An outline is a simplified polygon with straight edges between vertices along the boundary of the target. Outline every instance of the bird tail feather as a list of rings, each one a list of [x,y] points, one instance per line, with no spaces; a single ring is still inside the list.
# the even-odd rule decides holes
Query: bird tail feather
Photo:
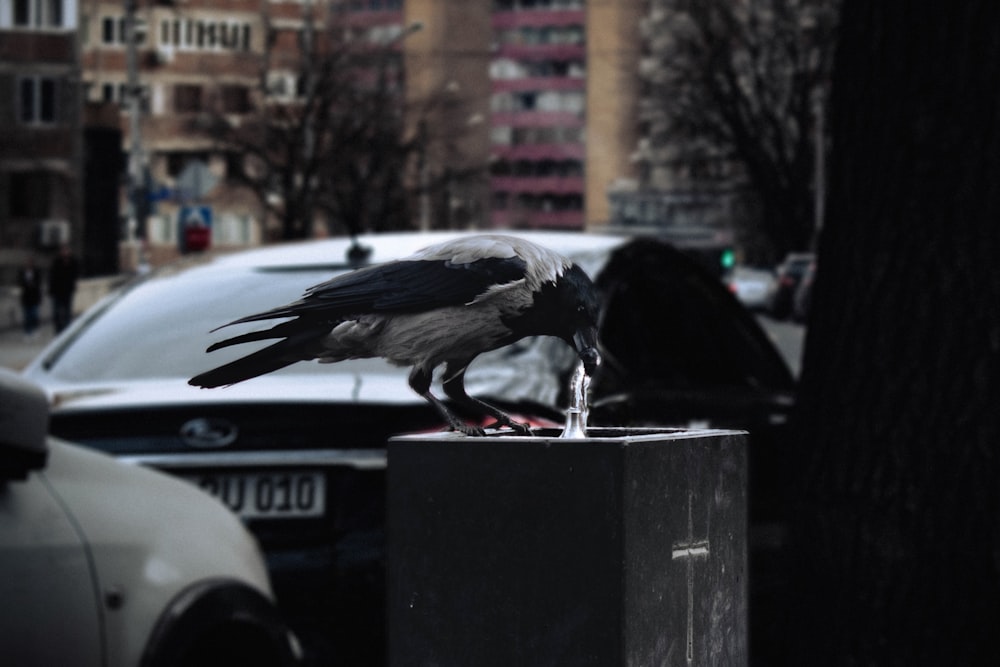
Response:
[[[280,333],[276,333],[272,330],[265,330],[263,331],[256,331],[229,338],[212,344],[205,351],[209,353],[224,348],[248,342],[252,342],[284,337]]]
[[[282,340],[268,347],[195,376],[188,381],[190,385],[208,388],[228,386],[255,377],[275,371],[307,358],[289,348],[288,340]]]
[[[297,307],[301,304],[301,300],[296,302],[265,311],[240,318],[219,326],[212,330],[213,332],[228,327],[239,324],[263,321],[282,318],[295,317],[301,314]]]

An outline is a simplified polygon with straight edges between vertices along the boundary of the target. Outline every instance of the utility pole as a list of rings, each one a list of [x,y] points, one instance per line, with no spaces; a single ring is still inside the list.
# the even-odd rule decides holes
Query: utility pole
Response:
[[[311,0],[304,0],[303,5],[303,29],[301,35],[302,56],[305,60],[304,73],[304,84],[306,101],[303,134],[303,196],[301,204],[301,235],[308,238],[314,236],[315,167],[316,141],[314,125],[316,121],[316,65],[314,12]]]
[[[127,79],[130,149],[127,175],[128,179],[129,213],[126,237],[130,244],[146,238],[145,220],[146,198],[144,159],[141,135],[141,89],[139,81],[137,43],[137,0],[125,0],[125,28]]]

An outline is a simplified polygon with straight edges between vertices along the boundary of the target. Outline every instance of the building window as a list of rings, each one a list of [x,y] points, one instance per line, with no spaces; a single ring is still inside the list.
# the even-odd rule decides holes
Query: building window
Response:
[[[228,114],[244,114],[249,112],[251,108],[249,91],[247,87],[236,85],[225,85],[220,87],[219,94],[221,104],[222,112]]]
[[[170,47],[180,50],[214,50],[249,51],[251,43],[251,26],[246,23],[223,21],[206,21],[184,18],[186,19],[165,19],[160,22],[159,43],[160,47]]]
[[[118,104],[128,111],[129,99],[129,87],[126,82],[108,82],[106,81],[99,84],[99,102]],[[151,88],[147,85],[139,87],[139,99],[140,111],[148,114],[151,110]]]
[[[174,110],[178,112],[196,112],[202,110],[202,88],[197,85],[191,85],[182,84],[174,86]]]
[[[228,214],[219,217],[215,224],[213,232],[213,242],[219,245],[249,245],[253,240],[253,222],[250,217]]]
[[[568,45],[580,46],[585,43],[585,32],[582,26],[576,25],[566,25],[564,26],[522,26],[500,30],[497,37],[499,42],[504,45],[523,46]]]
[[[296,94],[296,75],[290,72],[276,71],[269,71],[267,75],[266,91],[268,95],[283,100],[290,100],[294,98]]]
[[[127,44],[127,22],[124,16],[106,16],[101,19],[101,43],[105,45],[119,45],[123,46]],[[136,44],[145,44],[146,40],[147,25],[144,20],[137,18],[134,27]]]
[[[25,28],[50,28],[69,27],[64,25],[64,0],[13,0],[13,21],[15,26]]]
[[[339,14],[363,12],[388,11],[400,11],[403,7],[403,0],[333,0],[330,4],[331,10]]]
[[[491,143],[495,145],[511,145],[512,141],[512,128],[505,126],[493,126],[490,131],[491,139]]]
[[[23,124],[54,124],[57,119],[57,83],[55,79],[47,77],[22,77],[19,81],[19,121]]]
[[[115,19],[110,17],[104,17],[102,20],[102,44],[112,44],[117,43],[117,23]]]
[[[48,175],[43,172],[10,172],[9,177],[10,193],[8,205],[9,215],[14,218],[25,218],[42,219],[48,216],[48,208],[51,198]]]
[[[495,11],[541,10],[579,9],[583,7],[584,0],[494,0],[493,7]]]
[[[15,0],[14,5],[14,26],[26,27],[31,25],[31,10],[32,0]]]

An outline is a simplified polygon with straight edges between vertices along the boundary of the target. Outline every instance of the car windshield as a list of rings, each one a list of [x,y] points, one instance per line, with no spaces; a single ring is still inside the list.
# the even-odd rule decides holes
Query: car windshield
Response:
[[[213,332],[217,328],[241,317],[287,303],[300,297],[306,288],[326,280],[345,267],[315,267],[280,269],[218,269],[204,267],[185,272],[161,272],[127,285],[88,313],[70,337],[43,360],[43,366],[53,378],[68,382],[81,381],[96,382],[135,379],[188,378],[199,372],[243,356],[274,341],[240,345],[205,354],[210,343],[250,330],[270,326],[268,322],[239,325]],[[351,370],[386,369],[388,365],[378,360],[357,360]],[[319,364],[297,364],[295,373],[330,371]]]

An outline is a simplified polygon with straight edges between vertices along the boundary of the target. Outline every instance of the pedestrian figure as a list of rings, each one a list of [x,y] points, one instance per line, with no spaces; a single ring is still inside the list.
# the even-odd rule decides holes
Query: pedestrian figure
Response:
[[[22,311],[22,325],[25,338],[32,338],[36,336],[39,323],[39,309],[42,297],[42,273],[35,263],[33,258],[29,256],[18,273],[18,284],[20,292],[20,300]]]
[[[49,294],[52,300],[53,325],[56,333],[60,332],[71,322],[73,301],[78,275],[78,264],[68,245],[63,244],[60,248],[59,252],[53,260],[50,268],[49,283]]]

